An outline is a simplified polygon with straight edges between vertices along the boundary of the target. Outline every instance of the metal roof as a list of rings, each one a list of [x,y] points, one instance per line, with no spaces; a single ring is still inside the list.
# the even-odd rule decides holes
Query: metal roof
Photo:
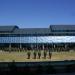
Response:
[[[72,35],[70,34],[74,35],[73,34],[75,35],[75,25],[50,25],[50,27],[48,28],[20,28],[17,26],[0,26],[0,34],[3,33],[1,34],[6,33],[8,34],[8,32],[11,34],[30,34],[28,35],[32,34],[30,35],[34,34],[45,35],[49,34],[48,35],[52,34],[50,35]]]
[[[25,28],[23,29],[15,29],[13,33],[16,34],[49,34],[51,32],[49,28]]]
[[[65,31],[75,31],[75,25],[51,25],[50,27],[52,31],[59,31],[57,32],[62,31],[62,32]]]
[[[16,26],[0,26],[0,32],[12,32],[15,28],[19,28]]]

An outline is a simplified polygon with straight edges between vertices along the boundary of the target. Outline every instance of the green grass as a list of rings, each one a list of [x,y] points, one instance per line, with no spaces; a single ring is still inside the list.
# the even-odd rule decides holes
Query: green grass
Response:
[[[18,62],[29,62],[27,61],[31,62],[34,61],[32,62],[38,61],[36,62],[40,61],[54,61],[67,60],[75,60],[75,52],[52,52],[52,55],[51,60],[50,60],[47,52],[47,56],[45,60],[43,57],[43,51],[41,51],[41,55],[42,54],[40,59],[39,60],[37,55],[37,59],[33,59],[33,51],[31,51],[31,58],[29,59],[27,59],[27,52],[9,52],[11,53],[7,52],[0,52],[0,62],[12,62],[14,60]]]

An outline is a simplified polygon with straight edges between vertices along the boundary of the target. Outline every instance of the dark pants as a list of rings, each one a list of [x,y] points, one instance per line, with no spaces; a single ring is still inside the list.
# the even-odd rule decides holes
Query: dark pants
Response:
[[[52,53],[49,53],[49,57],[51,60]]]

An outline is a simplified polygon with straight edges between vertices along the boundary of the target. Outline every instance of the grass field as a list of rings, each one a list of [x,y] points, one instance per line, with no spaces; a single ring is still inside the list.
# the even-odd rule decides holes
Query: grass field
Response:
[[[14,60],[16,62],[33,62],[38,61],[36,62],[41,61],[55,61],[68,60],[75,60],[75,52],[52,52],[52,55],[50,60],[48,54],[47,55],[46,59],[43,58],[43,52],[40,53],[42,54],[40,59],[38,59],[38,55],[36,59],[33,58],[33,53],[31,53],[31,58],[29,59],[27,59],[27,53],[25,52],[9,52],[11,53],[7,52],[0,52],[0,62],[12,62]]]

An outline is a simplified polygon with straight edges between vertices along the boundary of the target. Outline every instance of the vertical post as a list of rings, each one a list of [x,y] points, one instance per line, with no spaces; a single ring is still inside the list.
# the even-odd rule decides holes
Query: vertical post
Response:
[[[42,48],[44,51],[44,45],[43,43]]]
[[[38,50],[37,38],[37,32],[36,35],[36,50]]]
[[[54,47],[55,49],[55,45],[54,43]]]
[[[20,44],[20,50],[22,47],[21,42]]]
[[[55,48],[55,44],[53,45],[54,51],[56,51]]]
[[[37,51],[38,49],[38,43],[37,45]]]
[[[9,53],[11,50],[11,46],[12,38],[10,37],[10,33],[8,36],[9,36]]]
[[[65,50],[67,50],[67,44],[65,44]]]
[[[21,39],[21,34],[20,37],[20,50],[22,48]]]
[[[65,48],[67,48],[67,44],[65,44]]]
[[[54,46],[53,48],[54,44],[52,41],[52,51],[54,51]]]
[[[31,44],[31,50],[33,50],[33,44]]]
[[[11,51],[11,42],[9,45],[9,51]]]

